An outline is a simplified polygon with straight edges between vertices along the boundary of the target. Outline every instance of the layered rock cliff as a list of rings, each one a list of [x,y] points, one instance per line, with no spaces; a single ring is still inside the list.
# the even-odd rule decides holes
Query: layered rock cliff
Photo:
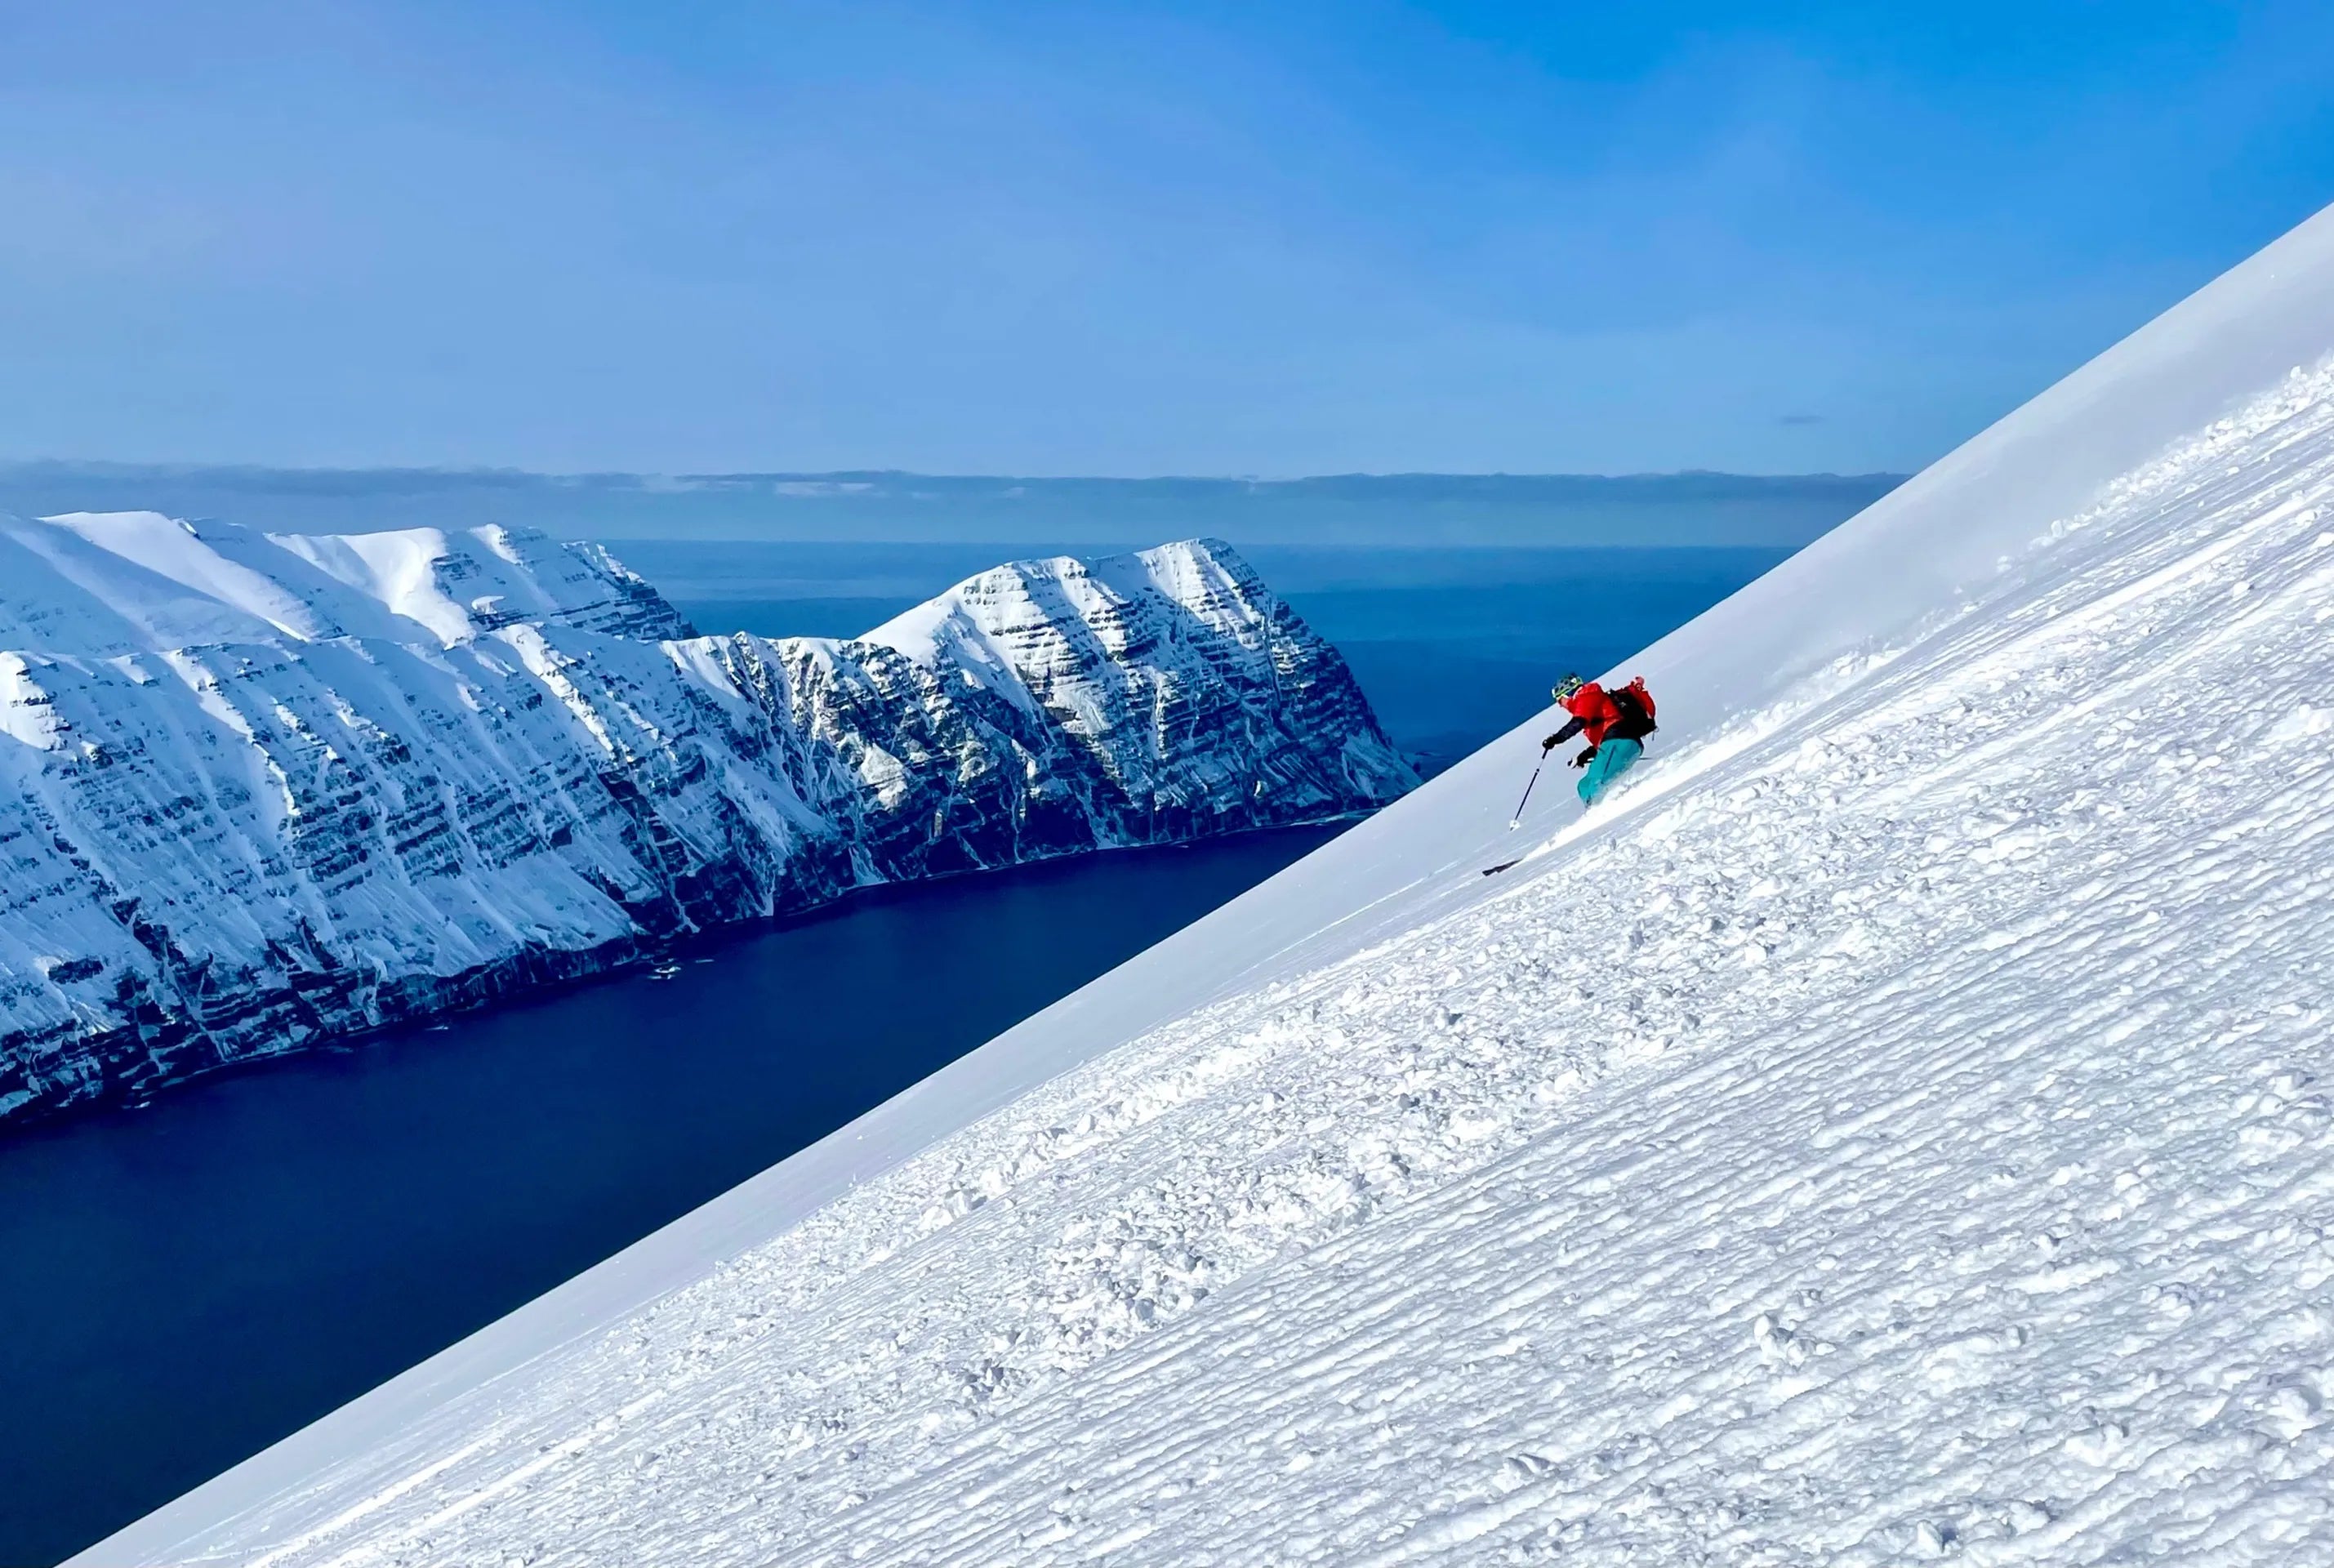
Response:
[[[1224,544],[1194,541],[1095,563],[1054,560],[999,566],[856,640],[698,636],[649,585],[599,549],[501,529],[294,537],[131,513],[0,522],[0,1128],[57,1107],[133,1096],[204,1068],[472,1005],[514,989],[623,962],[675,936],[810,906],[856,886],[1356,813],[1389,802],[1413,783],[1340,659]]]

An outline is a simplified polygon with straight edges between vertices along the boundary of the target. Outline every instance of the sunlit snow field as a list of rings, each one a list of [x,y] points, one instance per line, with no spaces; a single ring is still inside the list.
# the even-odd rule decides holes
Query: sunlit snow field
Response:
[[[634,976],[333,1054],[275,1063],[165,1096],[148,1110],[92,1116],[0,1143],[0,1409],[43,1411],[40,1423],[0,1422],[0,1563],[49,1561],[126,1522],[757,1171],[1289,862],[1325,836],[1297,829],[1194,849],[1117,854],[859,899],[778,933],[712,946],[669,984]],[[1264,547],[1259,570],[1347,654],[1395,740],[1432,767],[1450,763],[1543,705],[1552,671],[1599,668],[1676,626],[1785,554],[1764,549],[1369,551]],[[633,540],[611,546],[667,591],[702,630],[839,636],[861,630],[1029,544],[664,544]]]

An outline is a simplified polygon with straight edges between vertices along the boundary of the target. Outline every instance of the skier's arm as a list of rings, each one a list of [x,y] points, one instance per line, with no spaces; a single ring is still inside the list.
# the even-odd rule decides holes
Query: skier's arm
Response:
[[[1543,744],[1543,755],[1580,732],[1584,726],[1583,719],[1575,716],[1558,731],[1546,739]]]

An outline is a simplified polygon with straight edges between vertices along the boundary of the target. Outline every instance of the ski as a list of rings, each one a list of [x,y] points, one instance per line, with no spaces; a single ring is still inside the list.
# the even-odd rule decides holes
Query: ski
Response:
[[[1509,861],[1485,869],[1481,874],[1487,876],[1502,872],[1520,863],[1521,856]]]

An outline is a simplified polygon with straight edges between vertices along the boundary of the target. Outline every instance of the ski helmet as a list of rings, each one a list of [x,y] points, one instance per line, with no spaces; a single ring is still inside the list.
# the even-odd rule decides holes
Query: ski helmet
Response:
[[[1558,682],[1552,689],[1555,699],[1559,703],[1563,703],[1580,689],[1586,682],[1577,674],[1567,674]]]

